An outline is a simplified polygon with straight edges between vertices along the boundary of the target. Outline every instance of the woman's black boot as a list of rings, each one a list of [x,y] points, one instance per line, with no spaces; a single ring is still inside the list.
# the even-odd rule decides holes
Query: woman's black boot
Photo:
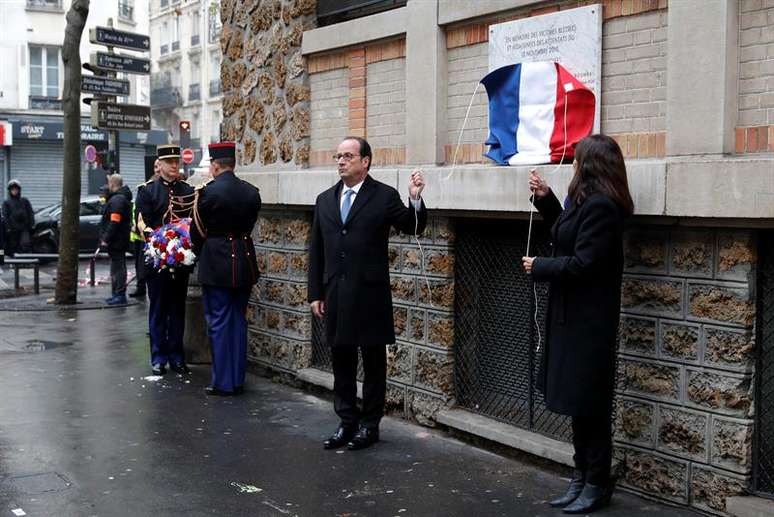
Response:
[[[563,512],[569,514],[586,514],[605,507],[610,503],[613,491],[613,484],[603,485],[594,485],[586,483],[580,495],[570,504],[563,509]]]
[[[567,492],[561,497],[549,502],[549,505],[556,508],[564,508],[577,499],[583,490],[585,483],[585,477],[582,471],[575,470],[572,480],[570,482]]]

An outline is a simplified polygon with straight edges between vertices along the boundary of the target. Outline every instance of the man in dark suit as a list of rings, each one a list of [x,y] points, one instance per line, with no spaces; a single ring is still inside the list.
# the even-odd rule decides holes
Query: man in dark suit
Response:
[[[185,305],[187,294],[189,272],[179,269],[173,272],[168,270],[156,271],[149,266],[147,271],[146,280],[150,302],[149,321],[152,373],[157,376],[166,373],[166,363],[174,372],[182,374],[190,373],[184,361],[183,339],[185,326]],[[179,170],[180,147],[175,145],[161,145],[156,148],[159,164],[159,176],[147,182],[137,190],[136,209],[139,213],[138,218],[138,226],[146,235],[173,220],[190,217],[194,191],[191,185],[182,180]]]
[[[251,232],[257,220],[261,200],[258,189],[235,176],[235,145],[232,141],[209,145],[211,180],[197,189],[197,199],[191,233],[195,253],[199,257],[198,278],[203,287],[203,297],[209,336],[212,341],[213,357],[211,385],[206,388],[208,394],[222,396],[237,395],[243,392],[245,374],[247,343],[247,328],[246,311],[251,291],[260,277]]]
[[[422,172],[414,169],[408,187],[412,207],[407,208],[402,202],[396,189],[372,179],[368,174],[372,159],[371,148],[367,141],[358,137],[348,137],[339,144],[335,157],[341,181],[317,197],[311,238],[308,287],[308,298],[314,315],[325,320],[327,342],[331,348],[334,376],[334,408],[341,421],[338,429],[324,444],[325,449],[336,449],[346,444],[350,450],[366,448],[379,440],[379,423],[383,415],[386,389],[386,346],[395,342],[389,270],[388,243],[391,226],[410,235],[421,233],[426,225],[427,213],[420,195],[425,183]],[[362,411],[357,408],[356,383],[358,347],[363,359],[364,379]]]

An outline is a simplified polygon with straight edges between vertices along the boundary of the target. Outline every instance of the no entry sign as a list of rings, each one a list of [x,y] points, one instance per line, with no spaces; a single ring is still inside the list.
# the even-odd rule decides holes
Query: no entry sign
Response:
[[[96,161],[97,155],[97,151],[95,146],[93,145],[87,145],[84,150],[85,157],[87,161],[87,162],[92,163]]]
[[[186,164],[190,164],[193,162],[194,158],[194,152],[191,148],[187,148],[182,151],[182,161]]]

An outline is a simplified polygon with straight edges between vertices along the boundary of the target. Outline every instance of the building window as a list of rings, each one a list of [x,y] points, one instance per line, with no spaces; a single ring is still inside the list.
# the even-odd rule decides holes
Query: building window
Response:
[[[209,16],[208,27],[209,29],[208,40],[210,44],[218,42],[222,26],[220,18],[220,12],[218,4],[213,2],[209,10]]]
[[[39,97],[58,98],[59,94],[60,60],[60,48],[54,47],[30,46],[29,50],[30,54],[30,95]]]
[[[118,15],[119,19],[125,21],[134,22],[134,0],[119,0],[118,5]]]
[[[219,142],[220,138],[221,115],[219,110],[213,110],[212,114],[211,125],[211,134],[210,139],[212,143]]]
[[[39,10],[44,10],[61,11],[63,8],[63,4],[62,0],[26,0],[26,7],[30,9]]]
[[[180,43],[179,39],[180,31],[180,19],[177,15],[172,22],[171,48],[171,51],[176,51],[180,49]]]
[[[169,0],[160,0],[160,9],[164,9],[168,7]]]
[[[193,114],[191,122],[191,136],[193,140],[198,140],[200,136],[199,119],[199,115]]]

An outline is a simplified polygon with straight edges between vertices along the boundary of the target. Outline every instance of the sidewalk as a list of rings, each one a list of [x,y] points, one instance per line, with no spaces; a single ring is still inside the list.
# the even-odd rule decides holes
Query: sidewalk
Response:
[[[382,442],[364,451],[324,451],[320,443],[337,425],[330,401],[250,375],[244,396],[236,398],[208,398],[203,392],[210,372],[200,365],[189,378],[168,374],[159,381],[149,376],[145,305],[141,304],[107,311],[0,312],[0,360],[4,366],[0,410],[0,517],[19,509],[31,516],[207,516],[546,516],[563,515],[545,505],[545,500],[561,493],[567,484],[557,474],[482,450],[399,419],[385,418],[382,427]],[[619,491],[611,507],[597,515],[626,517],[695,515],[686,510],[674,509]]]

